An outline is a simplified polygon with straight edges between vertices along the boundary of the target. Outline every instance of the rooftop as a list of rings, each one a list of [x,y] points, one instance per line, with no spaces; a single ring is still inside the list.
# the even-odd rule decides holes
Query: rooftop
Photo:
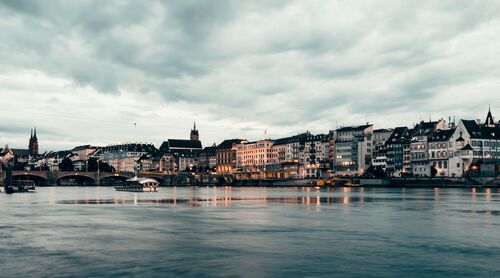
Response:
[[[359,131],[366,130],[364,129],[374,126],[370,124],[366,124],[368,125],[353,126],[340,128],[341,129],[337,129],[337,132],[346,132],[355,131]]]

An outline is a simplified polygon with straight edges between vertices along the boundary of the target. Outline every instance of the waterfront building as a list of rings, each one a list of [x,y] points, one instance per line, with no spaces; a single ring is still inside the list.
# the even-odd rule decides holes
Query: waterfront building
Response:
[[[154,154],[158,151],[152,144],[138,143],[127,143],[125,144],[111,145],[104,147],[98,149],[92,156],[96,157],[99,160],[107,163],[114,168],[117,172],[135,172],[137,168],[136,161],[145,154],[149,153]]]
[[[169,139],[161,144],[159,151],[161,155],[159,166],[160,171],[166,172],[189,171],[197,170],[198,164],[198,159],[199,155],[203,149],[201,141],[199,139],[199,133],[196,128],[196,124],[195,122],[193,128],[190,132],[190,140],[180,139]]]
[[[176,172],[179,171],[192,171],[198,167],[198,157],[202,149],[202,143],[198,140],[170,139],[164,142],[163,142],[159,150],[162,154],[160,160],[160,170],[165,172],[172,171]]]
[[[66,158],[70,158],[72,156],[72,152],[70,151],[51,151],[47,153],[44,156],[46,168],[50,171],[59,171],[59,165],[62,161],[62,160]]]
[[[372,166],[382,169],[385,172],[387,168],[387,155],[386,142],[388,141],[394,130],[392,129],[378,129],[373,131],[373,151]]]
[[[330,144],[328,135],[324,134],[314,135],[308,134],[305,138],[302,150],[300,153],[299,164],[299,178],[326,178],[329,176],[330,164]]]
[[[336,159],[335,158],[335,141],[337,137],[336,132],[336,130],[330,130],[328,134],[329,148],[329,156],[330,164],[329,169],[333,175],[333,171]]]
[[[236,145],[236,167],[238,172],[236,174],[237,178],[242,179],[253,179],[266,178],[266,167],[273,163],[272,152],[272,146],[274,141],[270,139],[264,139],[259,141],[251,142],[246,142],[246,141]]]
[[[387,151],[386,149],[382,149],[375,153],[374,154],[372,160],[372,165],[374,168],[378,168],[385,172],[387,171]]]
[[[410,149],[411,133],[408,127],[396,127],[386,143],[386,157],[387,171],[386,171],[389,176],[400,176],[409,174],[411,170],[410,163]]]
[[[157,153],[147,153],[141,156],[136,162],[138,166],[138,170],[142,172],[158,172],[160,169],[160,157],[159,152],[155,152]]]
[[[500,125],[495,124],[490,110],[489,110],[484,125],[480,121],[468,120],[461,120],[458,124],[452,138],[455,138],[453,149],[454,155],[450,162],[450,175],[457,176],[461,176],[470,170],[471,165],[475,164],[478,165],[485,161],[500,161]]]
[[[91,155],[99,149],[99,147],[88,145],[84,145],[82,146],[78,146],[72,149],[71,151],[75,156],[76,154],[77,159],[87,161],[90,156]]]
[[[216,149],[216,172],[219,174],[228,174],[233,173],[236,166],[236,158],[237,150],[236,146],[247,141],[244,139],[227,139],[218,145]]]
[[[173,149],[163,153],[160,159],[159,167],[160,171],[167,172],[176,172],[193,171],[197,170],[198,166],[198,158],[201,150],[193,149]],[[185,145],[186,148],[190,145]]]
[[[27,165],[30,160],[31,156],[30,151],[29,149],[19,149],[11,148],[10,150],[12,151],[15,157],[14,158],[15,164],[19,163],[20,164],[25,164]]]
[[[303,160],[306,141],[306,138],[312,135],[308,132],[300,134],[294,136],[277,139],[274,142],[271,148],[270,161],[266,168],[267,175],[271,178],[299,178],[300,168],[304,168],[299,165]]]
[[[385,150],[385,145],[387,141],[388,141],[394,130],[395,129],[377,129],[373,131],[373,151],[374,155],[378,153],[379,151],[384,150]]]
[[[162,155],[160,159],[159,168],[160,172],[162,172],[167,174],[171,174],[179,171],[177,160],[172,153],[167,152]]]
[[[87,162],[86,160],[78,159],[76,160],[72,160],[73,167],[74,171],[86,171],[86,166],[87,166],[86,162]]]
[[[444,130],[448,129],[446,122],[442,118],[438,121],[432,121],[426,122],[422,121],[413,127],[412,136],[410,144],[410,163],[411,169],[410,173],[415,176],[427,177],[431,177],[431,166],[429,162],[428,140],[436,130]]]
[[[453,142],[452,137],[455,132],[455,129],[450,129],[446,130],[438,130],[432,133],[432,135],[428,141],[428,149],[429,165],[431,173],[430,172],[429,176],[435,175],[436,176],[452,176],[450,169],[450,159],[452,159],[454,154],[453,147]]]
[[[274,140],[273,144],[270,151],[268,164],[266,166],[266,178],[272,178],[283,179],[296,178],[327,177],[331,168],[330,159],[330,143],[329,136],[324,134],[316,135],[307,132],[297,135]]]
[[[215,143],[214,144],[214,145],[209,147],[205,147],[200,153],[198,159],[198,170],[201,171],[214,171],[217,165],[217,161],[216,154],[217,147]]]
[[[367,125],[344,127],[336,130],[335,151],[335,172],[339,175],[362,175],[367,169],[371,165],[373,152],[373,125],[367,124]]]

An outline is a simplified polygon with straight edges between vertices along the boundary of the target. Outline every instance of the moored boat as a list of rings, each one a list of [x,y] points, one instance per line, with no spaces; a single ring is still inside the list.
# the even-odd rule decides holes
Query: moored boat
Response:
[[[20,193],[33,191],[36,189],[35,182],[30,180],[15,180],[17,181],[12,181],[12,185],[8,186],[5,186],[5,193],[9,194],[14,193]]]
[[[149,178],[141,178],[135,177],[125,181],[123,185],[117,186],[114,187],[118,191],[141,192],[158,192],[159,182],[153,179]]]

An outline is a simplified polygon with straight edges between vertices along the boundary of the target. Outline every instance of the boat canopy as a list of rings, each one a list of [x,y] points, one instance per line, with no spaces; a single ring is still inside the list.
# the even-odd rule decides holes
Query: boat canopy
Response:
[[[152,183],[160,185],[158,184],[160,183],[156,180],[151,178],[143,178],[133,177],[135,178],[128,179],[127,182],[137,182],[141,184]]]

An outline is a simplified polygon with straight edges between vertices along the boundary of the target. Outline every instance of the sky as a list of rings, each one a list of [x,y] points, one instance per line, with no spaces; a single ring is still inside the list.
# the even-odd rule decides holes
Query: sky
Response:
[[[500,115],[500,1],[480,0],[401,1],[371,0],[286,1],[276,0],[254,1],[130,1],[0,0],[0,144],[16,148],[27,148],[31,128],[36,126],[41,150],[62,150],[85,144],[104,145],[129,142],[159,143],[169,138],[186,139],[195,120],[205,147],[232,138],[261,139],[265,137],[277,138],[303,132],[324,133],[341,126],[373,123],[376,128],[410,126],[421,120],[444,118],[484,119],[490,104],[494,115]]]

